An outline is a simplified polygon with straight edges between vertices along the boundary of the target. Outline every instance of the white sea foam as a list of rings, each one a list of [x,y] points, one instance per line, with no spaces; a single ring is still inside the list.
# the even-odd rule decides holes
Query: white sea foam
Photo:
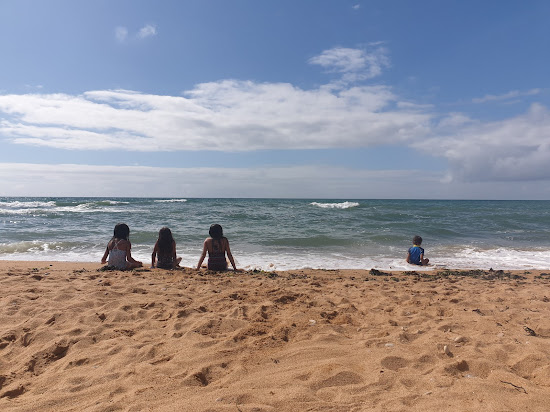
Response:
[[[6,202],[0,201],[0,207],[3,207],[12,209],[32,209],[48,207],[52,207],[57,204],[53,201],[46,201],[48,202],[40,201],[31,201],[27,202],[23,201],[14,201]]]
[[[307,254],[251,251],[234,248],[233,253],[239,268],[250,270],[255,269],[268,271],[279,270],[322,269],[370,269],[407,271],[418,270],[418,266],[407,264],[402,254],[376,255],[357,255],[338,253],[324,253],[320,251],[311,251]],[[485,250],[463,248],[454,252],[439,250],[428,253],[431,265],[421,270],[438,270],[443,268],[458,269],[469,269],[522,270],[537,269],[550,270],[550,250],[515,250],[502,248]],[[0,260],[59,261],[92,262],[99,261],[104,251],[104,245],[97,245],[93,247],[85,247],[73,244],[57,242],[46,243],[34,241],[15,244],[0,244]],[[200,255],[200,248],[188,248],[178,243],[178,254],[183,256],[182,266],[195,267]],[[147,263],[150,257],[151,245],[133,243],[132,255],[137,259]]]
[[[359,206],[359,202],[353,202],[345,201],[347,202],[335,203],[325,203],[313,202],[309,204],[315,206],[322,208],[331,209],[347,209]]]
[[[123,201],[107,200],[103,200],[99,202],[101,203],[105,203],[111,205],[125,204],[129,204],[131,202]]]
[[[160,203],[172,203],[187,202],[187,199],[167,199],[165,200],[156,200],[153,202]]]

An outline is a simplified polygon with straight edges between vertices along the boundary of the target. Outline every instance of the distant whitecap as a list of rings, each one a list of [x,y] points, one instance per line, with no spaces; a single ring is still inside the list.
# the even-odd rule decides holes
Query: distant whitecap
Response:
[[[187,199],[168,199],[164,200],[156,200],[153,202],[162,203],[174,203],[183,202],[187,202]]]
[[[326,203],[312,202],[311,205],[316,206],[321,208],[334,209],[347,209],[359,206],[359,202],[351,202],[345,201],[347,202],[335,203]]]

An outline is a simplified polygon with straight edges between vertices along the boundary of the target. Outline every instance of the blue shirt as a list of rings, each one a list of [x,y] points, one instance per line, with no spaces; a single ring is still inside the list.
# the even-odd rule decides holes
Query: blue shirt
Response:
[[[424,253],[424,249],[420,247],[415,245],[416,246],[411,247],[408,252],[410,257],[409,258],[410,263],[420,265],[421,263],[420,258]]]

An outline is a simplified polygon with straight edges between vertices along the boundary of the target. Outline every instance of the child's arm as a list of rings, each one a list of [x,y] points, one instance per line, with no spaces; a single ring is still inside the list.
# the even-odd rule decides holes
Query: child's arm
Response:
[[[101,264],[103,264],[107,263],[107,259],[109,254],[109,249],[107,244],[107,246],[105,252],[101,260]]]
[[[410,251],[408,251],[406,261],[408,263],[410,263]]]
[[[420,261],[422,265],[428,265],[429,261],[429,259],[428,258],[424,258],[424,253],[421,253],[420,257]]]
[[[230,250],[229,242],[226,238],[226,251],[228,258],[230,261],[233,267],[234,271],[236,271],[238,270],[235,263],[234,259]]]
[[[206,256],[207,250],[207,240],[205,240],[203,246],[203,250],[199,261],[197,267],[197,269],[200,269],[203,262]]]
[[[158,249],[158,239],[157,242],[156,242],[152,253],[151,268],[154,268],[155,266],[156,257]]]
[[[126,251],[127,261],[133,263],[137,263],[141,264],[141,262],[135,260],[131,255],[131,244],[128,240],[126,246]]]

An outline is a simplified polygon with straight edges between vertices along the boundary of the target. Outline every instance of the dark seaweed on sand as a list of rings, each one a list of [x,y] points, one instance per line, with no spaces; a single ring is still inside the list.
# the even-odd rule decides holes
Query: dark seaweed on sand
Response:
[[[257,274],[268,277],[268,278],[273,279],[274,279],[280,276],[275,272],[269,272],[257,269],[254,269],[251,271],[246,272],[249,274]]]
[[[370,275],[377,276],[392,276],[392,274],[390,273],[380,271],[376,269],[372,268],[369,272]]]
[[[454,270],[447,269],[433,273],[419,273],[415,271],[409,271],[402,273],[406,276],[413,276],[418,280],[422,279],[429,280],[447,279],[453,277],[466,277],[484,280],[524,280],[526,277],[501,270],[482,270],[478,269],[468,270]],[[383,275],[389,275],[388,273]]]
[[[115,267],[106,265],[107,266],[102,266],[101,268],[97,269],[98,272],[111,271],[122,271],[122,270]],[[149,272],[151,271],[147,268],[142,268],[135,268],[130,271],[131,272]]]
[[[501,270],[495,270],[497,271],[491,269],[487,271],[478,269],[472,270],[450,270],[446,269],[446,270],[438,272],[437,275],[442,278],[445,278],[453,276],[458,277],[469,277],[477,279],[488,280],[521,280],[526,279],[526,277]]]

